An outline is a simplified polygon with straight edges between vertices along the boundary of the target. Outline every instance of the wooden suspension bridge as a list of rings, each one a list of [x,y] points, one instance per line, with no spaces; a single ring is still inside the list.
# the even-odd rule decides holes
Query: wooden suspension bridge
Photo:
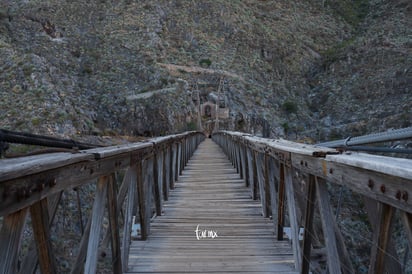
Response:
[[[333,215],[327,184],[342,185],[365,198],[373,231],[369,273],[401,273],[405,270],[397,256],[391,233],[397,211],[408,242],[412,245],[412,203],[409,197],[412,193],[412,160],[355,153],[341,153],[336,150],[280,140],[269,140],[241,133],[223,131],[213,135],[213,141],[197,131],[156,138],[133,144],[84,150],[77,153],[56,153],[0,160],[0,273],[34,273],[37,267],[41,273],[59,273],[52,242],[54,221],[64,191],[95,184],[95,197],[90,203],[90,213],[82,227],[82,233],[67,273],[103,273],[100,262],[104,254],[110,265],[110,273],[309,273],[318,238],[314,230],[314,220],[316,213],[320,220],[326,271],[330,273],[355,273],[339,227]],[[21,251],[23,234],[27,234],[27,219],[32,229],[25,252]],[[140,232],[135,231],[137,222]]]

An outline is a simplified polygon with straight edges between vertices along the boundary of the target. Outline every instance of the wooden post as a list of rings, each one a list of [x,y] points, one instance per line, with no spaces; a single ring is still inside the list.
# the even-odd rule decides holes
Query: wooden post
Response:
[[[335,235],[335,220],[332,213],[331,208],[329,201],[329,197],[327,189],[326,182],[322,179],[315,177],[317,196],[319,203],[319,207],[322,224],[322,228],[324,233],[326,247],[327,253],[327,257],[328,269],[329,273],[334,273],[338,274],[341,273],[340,258],[337,247],[337,241]]]
[[[153,164],[153,168],[154,190],[154,196],[156,211],[156,215],[161,217],[162,213],[162,200],[163,196],[162,193],[163,181],[162,183],[163,177],[163,153],[162,151],[156,151],[154,155]]]
[[[301,262],[302,258],[299,241],[299,232],[300,228],[297,220],[296,207],[296,203],[294,195],[294,191],[292,177],[292,172],[290,167],[285,166],[285,189],[286,193],[289,217],[290,224],[292,237],[293,238],[292,243],[293,250],[295,262],[295,268],[298,269],[300,268],[302,264]]]
[[[302,265],[301,274],[308,274],[310,269],[310,258],[311,254],[312,236],[314,232],[313,227],[313,219],[315,207],[316,187],[315,175],[309,175],[309,185],[307,195],[307,201],[305,217],[305,229],[304,233],[303,252],[303,260]]]
[[[248,150],[246,146],[244,144],[242,151],[243,155],[244,167],[244,174],[245,186],[248,187],[250,186],[249,168],[250,169],[248,158],[247,150]]]
[[[252,172],[253,180],[251,185],[252,189],[252,196],[253,200],[257,200],[259,197],[258,190],[259,192],[259,187],[257,169],[257,160],[256,153],[257,152],[253,151],[251,153],[252,165],[251,163],[252,168]]]
[[[177,151],[178,147],[177,143],[175,143],[172,145],[171,158],[171,176],[170,185],[170,189],[174,189],[174,182],[177,181],[178,176],[177,171]]]
[[[277,238],[279,241],[283,240],[284,229],[285,215],[284,217],[285,197],[285,168],[283,163],[280,163],[279,173],[279,177],[278,206],[278,215],[277,213],[278,219],[277,234]]]
[[[275,233],[277,236],[278,226],[278,212],[279,214],[278,207],[278,197],[279,181],[276,175],[277,174],[279,174],[279,167],[277,161],[275,164],[275,160],[272,157],[268,156],[267,166],[266,169],[268,172],[268,176],[269,190],[271,205],[272,218],[274,225],[275,229]]]
[[[9,215],[4,218],[0,233],[0,273],[16,273],[17,267],[18,252],[20,249],[21,240],[28,209],[26,208]]]
[[[265,188],[264,189],[265,181],[265,169],[264,171],[265,166],[264,159],[263,161],[264,156],[260,153],[256,152],[255,155],[256,163],[257,179],[259,187],[260,197],[262,208],[262,216],[267,217],[265,218],[269,217],[269,212],[268,212]]]
[[[173,160],[172,159],[172,151],[171,144],[169,144],[166,150],[166,153],[164,161],[165,177],[163,191],[164,189],[164,200],[167,201],[169,196],[169,190],[171,187],[171,181],[173,180],[172,169]]]
[[[151,181],[153,177],[153,158],[151,158],[144,160],[142,165],[142,170],[144,170],[143,177],[141,182],[138,186],[138,196],[139,206],[140,212],[139,212],[141,228],[141,234],[142,240],[146,240],[150,232],[150,220],[152,216],[151,211],[152,186]]]
[[[390,241],[391,232],[392,228],[392,222],[394,214],[394,208],[389,205],[379,202],[377,202],[377,208],[373,212],[377,213],[372,213],[372,211],[368,209],[368,212],[375,216],[375,220],[371,219],[374,228],[373,235],[373,243],[371,253],[369,273],[383,274],[388,267],[387,260],[387,253],[392,253],[395,251],[389,251],[388,248]],[[392,263],[390,267],[394,267]],[[396,269],[398,267],[395,265]]]
[[[178,165],[177,170],[178,170],[177,174],[176,181],[178,180],[178,176],[182,175],[183,165],[183,159],[182,161],[183,153],[183,146],[182,141],[179,141],[178,146],[178,155],[177,161]]]
[[[162,185],[163,193],[162,193],[164,202],[165,201],[168,201],[169,191],[169,187],[170,185],[169,181],[170,177],[169,172],[169,162],[170,164],[169,155],[169,147],[167,146],[163,152],[162,171],[163,176],[162,177]]]
[[[401,219],[404,226],[405,232],[407,236],[409,243],[409,248],[412,249],[412,215],[409,213],[402,211],[401,212]]]
[[[128,182],[126,182],[129,186],[129,190],[127,194],[127,200],[124,227],[121,252],[122,254],[122,266],[124,272],[127,272],[128,268],[129,251],[132,225],[133,213],[134,204],[136,203],[135,199],[136,195],[137,183],[137,167],[130,167],[130,176]]]
[[[122,263],[120,249],[120,242],[119,233],[120,235],[118,219],[119,215],[118,207],[117,194],[117,190],[114,178],[114,174],[109,178],[108,185],[107,195],[108,203],[109,222],[111,234],[112,265],[113,273],[118,274],[123,273],[122,268]]]
[[[84,272],[87,273],[96,273],[97,264],[98,248],[99,243],[103,217],[104,216],[105,200],[106,195],[107,191],[107,187],[108,177],[104,176],[99,178],[96,189],[96,193],[91,216],[91,224],[90,233],[87,250],[87,254]]]
[[[266,216],[264,217],[269,217],[273,214],[272,211],[271,203],[270,184],[270,178],[269,180],[270,174],[270,167],[269,163],[270,159],[269,155],[265,154],[264,153],[263,160],[263,166],[262,164],[264,178],[264,182],[263,186],[265,198]]]
[[[33,273],[35,270],[37,266],[38,262],[38,254],[36,250],[35,249],[35,241],[32,241],[28,249],[29,251],[27,255],[25,257],[21,265],[19,272],[21,274],[29,273]],[[47,201],[48,205],[49,222],[49,226],[51,226],[53,222],[63,191],[60,192],[50,196]]]
[[[31,206],[30,210],[32,222],[33,232],[37,248],[37,253],[39,258],[39,262],[40,268],[42,273],[47,274],[57,273],[55,262],[54,254],[52,248],[50,239],[49,222],[49,218],[47,198],[44,198]]]

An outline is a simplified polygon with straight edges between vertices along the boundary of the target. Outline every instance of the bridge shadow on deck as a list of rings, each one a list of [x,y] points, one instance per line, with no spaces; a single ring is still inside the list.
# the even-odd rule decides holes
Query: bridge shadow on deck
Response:
[[[219,147],[210,139],[206,139],[199,147],[186,167],[170,194],[169,200],[165,202],[163,215],[154,219],[151,224],[151,233],[147,241],[133,241],[130,248],[128,273],[298,273],[294,268],[293,254],[290,244],[286,241],[278,242],[274,233],[273,222],[269,219],[262,217],[261,202],[252,200],[250,189],[246,188],[245,184]]]

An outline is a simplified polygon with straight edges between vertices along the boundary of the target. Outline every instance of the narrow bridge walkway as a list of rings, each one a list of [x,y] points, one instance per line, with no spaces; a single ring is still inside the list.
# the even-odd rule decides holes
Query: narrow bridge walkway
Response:
[[[131,246],[129,258],[129,273],[297,273],[294,269],[293,255],[290,244],[286,241],[278,242],[274,234],[273,222],[262,217],[261,205],[259,201],[253,201],[249,190],[219,147],[210,139],[206,139],[199,147],[192,158],[170,194],[169,201],[165,202],[163,215],[154,219],[151,225],[151,233],[147,241],[134,241]]]

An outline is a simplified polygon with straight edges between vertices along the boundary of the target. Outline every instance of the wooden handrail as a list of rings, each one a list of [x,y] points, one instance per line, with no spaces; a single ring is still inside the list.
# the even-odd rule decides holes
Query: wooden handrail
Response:
[[[239,132],[220,131],[214,134],[212,138],[220,145],[251,189],[251,196],[255,199],[259,197],[262,203],[262,216],[272,216],[279,240],[282,240],[285,216],[284,205],[287,200],[289,220],[292,233],[292,239],[299,239],[300,227],[305,227],[302,249],[298,240],[292,240],[295,263],[295,267],[303,273],[308,273],[310,262],[313,218],[316,202],[318,205],[325,239],[328,269],[330,273],[354,273],[353,269],[340,231],[332,214],[327,188],[327,182],[345,186],[364,197],[373,203],[375,219],[372,223],[376,242],[372,249],[369,273],[382,273],[386,270],[390,273],[400,273],[400,266],[395,263],[391,263],[388,254],[394,256],[390,246],[390,233],[394,211],[399,209],[410,246],[412,246],[412,160],[372,155],[361,153],[340,153],[334,149],[292,142],[280,139],[266,139]],[[307,204],[301,206],[297,203],[296,196],[299,191],[293,186],[298,184],[294,176],[297,172],[306,176],[305,189],[301,194],[305,197]],[[298,214],[303,215],[304,223],[299,223]]]
[[[58,153],[0,160],[0,216],[2,220],[0,239],[0,273],[33,273],[38,255],[39,265],[42,273],[57,273],[52,247],[49,243],[52,222],[62,191],[93,183],[97,179],[96,192],[91,215],[90,215],[81,240],[76,262],[71,269],[71,273],[95,273],[96,269],[103,215],[106,203],[108,209],[109,227],[106,238],[110,240],[113,273],[121,273],[127,270],[128,251],[133,216],[137,214],[141,225],[141,236],[143,240],[150,234],[150,220],[152,216],[152,199],[156,214],[160,215],[162,211],[162,201],[168,197],[168,189],[173,187],[174,183],[197,146],[205,137],[201,132],[187,132],[180,134],[160,137],[137,143],[85,150],[75,153]],[[29,253],[18,268],[18,254],[25,222],[30,211],[35,243],[38,252]],[[114,174],[119,171],[126,171],[118,192]],[[126,199],[124,218],[119,213]],[[122,219],[123,227],[119,225],[119,219]],[[122,241],[119,237],[123,234]]]

